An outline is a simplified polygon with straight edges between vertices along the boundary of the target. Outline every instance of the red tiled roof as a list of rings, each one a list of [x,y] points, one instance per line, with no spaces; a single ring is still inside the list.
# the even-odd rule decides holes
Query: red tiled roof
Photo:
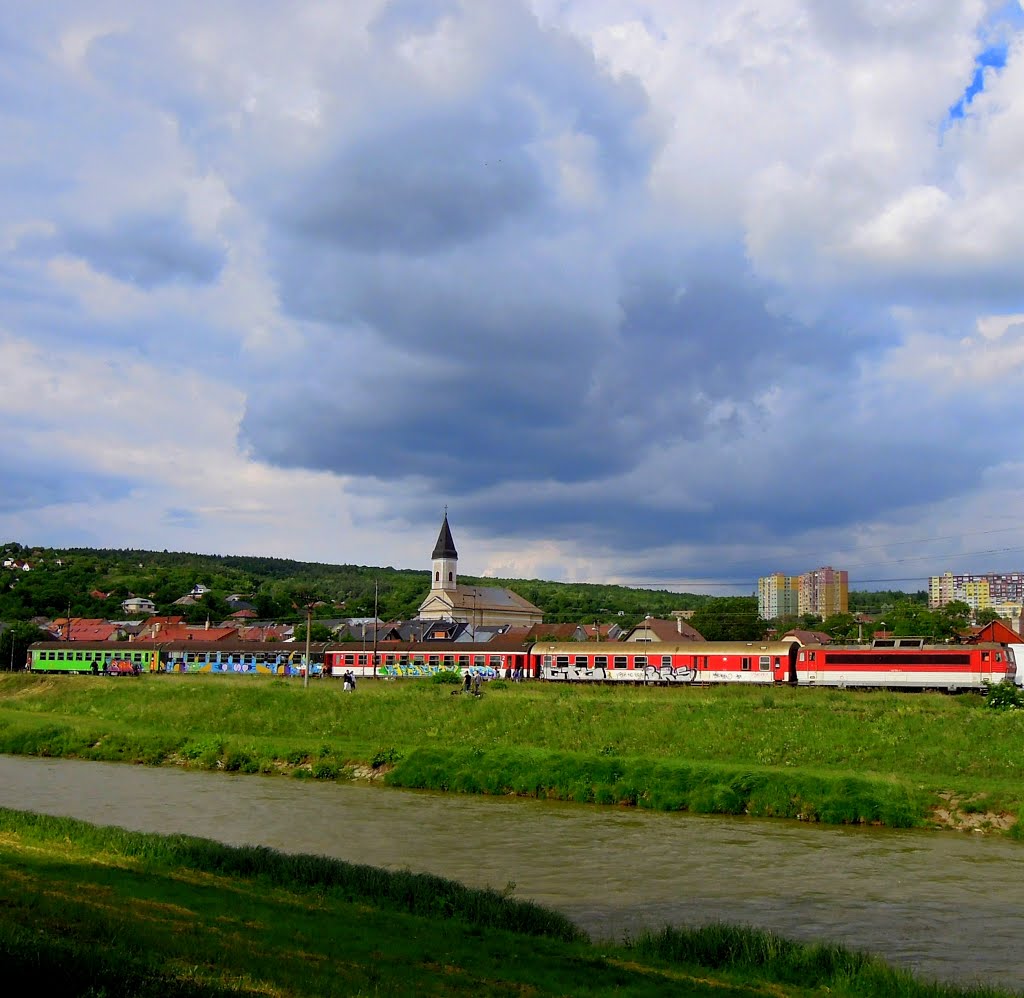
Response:
[[[832,640],[831,636],[824,632],[800,629],[791,629],[782,637],[795,637],[803,644],[829,644]]]
[[[636,632],[643,629],[649,630],[659,641],[668,642],[691,641],[705,641],[703,635],[684,620],[671,620],[649,617],[643,620],[625,635],[625,640],[629,641],[632,635]]]

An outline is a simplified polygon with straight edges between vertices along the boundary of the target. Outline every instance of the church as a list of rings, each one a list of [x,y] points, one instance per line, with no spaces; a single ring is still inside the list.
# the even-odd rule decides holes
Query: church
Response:
[[[462,585],[458,583],[457,570],[458,556],[450,529],[446,511],[439,535],[432,554],[431,591],[418,609],[418,618],[430,620],[453,620],[467,623],[472,629],[505,625],[531,625],[543,622],[543,613],[538,607],[506,588]]]

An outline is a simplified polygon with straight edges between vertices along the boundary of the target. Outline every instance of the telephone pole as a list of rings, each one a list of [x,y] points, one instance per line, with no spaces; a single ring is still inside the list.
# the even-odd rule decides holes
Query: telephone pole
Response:
[[[377,675],[377,649],[378,627],[378,581],[375,577],[374,615],[373,628],[374,626],[372,660],[372,674],[375,679]]]
[[[310,647],[311,625],[312,605],[312,601],[307,601],[306,607],[307,615],[307,630],[305,638],[305,657],[304,680],[303,684],[304,688],[308,688],[308,684],[310,668]]]

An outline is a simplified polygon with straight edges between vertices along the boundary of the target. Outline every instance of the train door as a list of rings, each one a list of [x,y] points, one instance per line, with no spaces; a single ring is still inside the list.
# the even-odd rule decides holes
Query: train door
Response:
[[[982,649],[979,651],[981,678],[982,683],[990,683],[994,681],[999,681],[1004,676],[992,675],[996,664],[995,659],[997,653],[989,649]]]
[[[804,673],[806,683],[815,683],[817,678],[817,652],[814,650],[801,649],[799,656],[800,660],[806,663]]]

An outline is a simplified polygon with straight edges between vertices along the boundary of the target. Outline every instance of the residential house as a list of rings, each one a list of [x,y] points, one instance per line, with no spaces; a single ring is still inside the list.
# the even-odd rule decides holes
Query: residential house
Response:
[[[627,632],[621,639],[626,642],[664,642],[675,643],[691,641],[701,642],[705,640],[703,636],[680,616],[673,620],[668,620],[647,616],[644,620]]]
[[[124,612],[130,614],[151,614],[156,612],[156,607],[152,600],[148,598],[138,597],[129,597],[123,601],[121,605]]]

